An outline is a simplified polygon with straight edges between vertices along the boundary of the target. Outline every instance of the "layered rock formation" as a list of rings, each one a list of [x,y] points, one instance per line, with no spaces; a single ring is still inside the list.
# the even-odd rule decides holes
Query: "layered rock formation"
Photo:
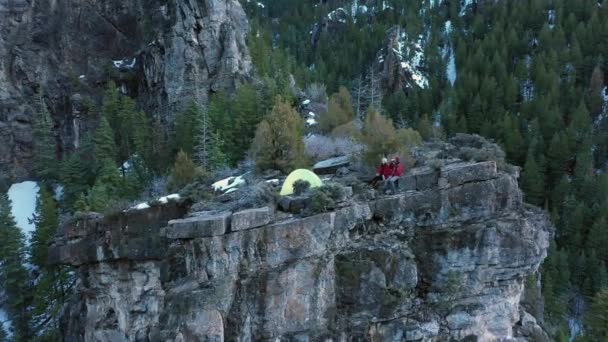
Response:
[[[248,77],[251,71],[251,63],[245,41],[248,28],[246,17],[238,0],[160,0],[62,1],[0,0],[0,126],[0,175],[7,175],[13,180],[26,178],[31,171],[33,114],[37,109],[34,92],[42,92],[54,118],[59,154],[77,147],[81,136],[90,124],[92,108],[91,104],[99,101],[98,95],[110,79],[116,81],[124,93],[137,97],[141,107],[165,121],[171,121],[171,115],[187,101],[194,100],[204,104],[210,92],[233,88],[240,79]]]
[[[140,211],[130,211],[108,219],[93,215],[74,221],[63,228],[50,250],[51,262],[76,266],[80,279],[73,301],[65,311],[63,330],[67,341],[438,341],[458,340],[479,341],[526,341],[515,332],[540,330],[531,316],[524,312],[520,304],[526,278],[534,274],[545,256],[553,229],[542,211],[524,204],[515,176],[498,170],[495,162],[467,162],[445,158],[445,164],[433,167],[422,165],[410,171],[402,182],[403,192],[395,195],[374,197],[368,190],[358,192],[334,211],[307,217],[298,217],[267,208],[234,213],[226,212],[189,213],[186,203],[173,203]]]

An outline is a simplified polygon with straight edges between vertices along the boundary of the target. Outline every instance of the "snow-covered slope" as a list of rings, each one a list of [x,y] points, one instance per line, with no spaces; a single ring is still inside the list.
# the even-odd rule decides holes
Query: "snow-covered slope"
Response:
[[[399,88],[411,88],[416,87],[423,88],[427,88],[429,84],[427,74],[425,67],[425,56],[423,47],[425,43],[422,35],[415,37],[409,37],[405,30],[400,27],[396,26],[387,31],[387,41],[384,48],[381,49],[377,55],[376,62],[379,65],[383,75],[385,88],[390,91],[394,91]]]

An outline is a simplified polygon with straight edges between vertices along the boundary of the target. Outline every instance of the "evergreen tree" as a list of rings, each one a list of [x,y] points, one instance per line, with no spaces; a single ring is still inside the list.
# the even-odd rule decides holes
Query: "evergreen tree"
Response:
[[[603,109],[603,99],[604,77],[600,64],[594,68],[591,78],[587,95],[587,101],[588,107],[592,115],[595,116],[599,115]]]
[[[104,160],[108,159],[114,161],[117,159],[117,150],[116,145],[114,139],[114,134],[108,120],[103,116],[100,121],[99,125],[96,131],[94,139],[95,147],[95,157],[99,160]]]
[[[196,166],[193,161],[189,158],[188,154],[180,150],[177,154],[173,170],[168,187],[173,190],[179,190],[189,184],[193,182],[197,174],[197,170]]]
[[[69,293],[68,274],[65,270],[47,263],[47,257],[49,245],[54,236],[59,223],[58,209],[51,193],[43,187],[37,200],[36,211],[33,221],[36,226],[31,238],[31,263],[35,266],[38,275],[35,282],[32,314],[33,316],[32,324],[38,336],[38,340],[49,341],[59,339],[59,315]]]
[[[225,135],[223,139],[229,143],[225,147],[230,162],[234,164],[243,159],[250,147],[255,134],[255,128],[263,118],[265,113],[258,91],[253,84],[246,84],[239,88],[235,97],[233,107],[233,122],[228,130],[229,134]],[[221,133],[225,133],[218,128],[213,128]]]
[[[285,101],[281,98],[277,98],[275,105],[267,117],[258,126],[255,137],[252,144],[252,152],[257,168],[261,170],[273,169],[288,173],[304,164],[303,122],[300,116],[289,103]]]
[[[90,175],[89,165],[86,163],[86,159],[82,159],[83,155],[79,150],[78,152],[73,153],[64,160],[61,165],[61,183],[64,184],[64,188],[63,201],[67,208],[71,208],[82,193],[87,193],[89,188],[94,181],[94,174]]]
[[[29,283],[29,275],[24,266],[25,261],[25,239],[23,233],[16,225],[11,213],[11,204],[6,193],[0,192],[0,242],[0,265],[0,284],[6,295],[5,308],[13,324],[14,338],[17,341],[26,341],[30,339],[32,333],[30,325],[31,315],[29,309],[29,304],[31,301],[31,295]]]
[[[185,109],[176,116],[174,133],[173,136],[173,142],[172,146],[175,151],[183,151],[192,157],[196,143],[196,139],[198,123],[201,115],[201,108],[192,100]]]
[[[58,179],[57,161],[56,144],[53,132],[53,122],[42,94],[38,94],[38,108],[35,117],[33,133],[34,151],[34,167],[36,174],[41,180],[50,181],[54,181]]]
[[[604,261],[608,263],[608,225],[605,218],[602,217],[595,222],[592,226],[590,231],[587,245],[589,249],[594,249],[597,253],[599,259]]]
[[[325,132],[331,132],[337,127],[346,124],[354,119],[354,113],[350,94],[345,87],[340,87],[339,92],[330,96],[327,112],[323,113],[319,116],[319,127]]]
[[[428,115],[425,114],[419,122],[418,125],[417,130],[420,134],[424,140],[429,140],[436,137],[435,134],[435,130],[432,123],[429,118]]]
[[[525,194],[526,201],[537,206],[542,206],[544,199],[544,192],[545,188],[544,181],[544,176],[542,171],[536,161],[532,151],[529,151],[523,171],[521,179],[521,184]]]
[[[409,129],[396,130],[391,120],[370,108],[368,111],[362,132],[362,140],[366,148],[362,159],[369,165],[376,165],[381,158],[392,154],[399,153],[401,158],[407,158],[409,155],[409,148],[421,142],[422,138],[416,131]]]
[[[226,165],[227,158],[223,151],[224,144],[220,136],[219,132],[214,132],[208,115],[206,111],[202,111],[198,125],[199,128],[197,136],[197,141],[195,149],[195,159],[204,172],[208,172],[217,170]]]
[[[55,201],[51,192],[44,187],[41,187],[36,204],[36,212],[33,219],[33,223],[35,224],[35,229],[31,237],[31,242],[30,246],[31,250],[31,263],[39,268],[43,268],[47,266],[48,247],[54,235],[59,224],[59,219],[58,210]]]

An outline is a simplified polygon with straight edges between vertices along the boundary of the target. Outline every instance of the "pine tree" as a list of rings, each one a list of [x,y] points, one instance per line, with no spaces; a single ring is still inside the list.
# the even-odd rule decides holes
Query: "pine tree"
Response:
[[[608,262],[608,224],[605,218],[602,217],[595,222],[592,226],[589,235],[587,246],[588,249],[594,249],[597,253],[599,259],[605,261],[603,262]]]
[[[604,289],[597,293],[591,303],[591,307],[587,317],[587,322],[589,329],[589,335],[598,341],[604,341],[608,339],[608,289]]]
[[[362,132],[362,140],[366,146],[366,148],[363,159],[368,165],[376,165],[382,156],[387,156],[409,147],[401,144],[398,138],[398,133],[395,129],[391,120],[370,108],[366,117]]]
[[[53,123],[49,111],[42,94],[38,94],[38,108],[35,117],[33,133],[34,151],[34,167],[36,174],[41,180],[50,181],[55,181],[58,177],[57,162],[56,143],[53,134]]]
[[[180,150],[177,154],[173,170],[170,181],[168,187],[173,190],[179,190],[189,184],[193,182],[197,174],[197,169],[194,163],[185,152]]]
[[[82,158],[80,153],[77,152],[73,153],[64,160],[61,165],[61,183],[64,184],[64,190],[63,201],[66,207],[72,207],[82,193],[86,193],[90,187],[91,181],[88,174],[89,172],[88,166]]]
[[[219,132],[213,130],[209,117],[206,111],[202,111],[198,125],[199,129],[198,130],[197,141],[195,149],[195,160],[204,172],[211,172],[219,169],[226,165],[227,160],[226,156],[223,152],[224,144],[220,136]]]
[[[346,124],[354,119],[354,113],[350,94],[345,87],[340,87],[339,92],[330,96],[327,112],[323,113],[319,116],[319,127],[325,132],[330,132],[337,127]]]
[[[24,266],[25,261],[25,239],[23,234],[17,226],[11,213],[11,204],[6,193],[0,192],[0,242],[0,265],[0,284],[6,295],[6,310],[13,324],[15,341],[27,341],[31,336],[32,332],[30,328],[30,322],[31,316],[28,308],[31,301],[31,294],[28,280],[29,276],[27,271]]]
[[[603,99],[604,77],[603,72],[600,65],[597,65],[594,69],[591,78],[587,95],[587,101],[588,107],[592,115],[595,116],[599,115],[603,109]]]
[[[526,201],[537,206],[541,206],[544,201],[544,192],[545,188],[544,183],[544,176],[542,171],[536,161],[532,151],[529,151],[528,154],[521,178],[522,188],[525,194]]]
[[[175,122],[175,126],[172,146],[175,151],[183,151],[190,156],[193,155],[196,142],[197,128],[198,121],[201,115],[201,108],[193,101],[191,101],[186,108],[177,115]]]
[[[246,84],[239,88],[235,97],[233,106],[234,116],[232,124],[228,130],[231,134],[223,136],[224,140],[230,142],[225,148],[231,163],[235,164],[243,158],[250,147],[255,134],[255,128],[261,121],[265,113],[260,100],[260,95],[254,85],[250,84]],[[214,129],[224,133],[218,128],[214,127]]]
[[[429,118],[427,114],[425,114],[419,122],[418,125],[417,130],[420,134],[424,140],[429,140],[435,137],[435,131],[432,123]]]
[[[110,125],[108,121],[105,117],[102,117],[96,131],[94,139],[95,147],[95,156],[99,161],[108,159],[116,162],[117,156],[117,150],[116,145],[114,139],[114,134]]]
[[[33,223],[35,224],[35,228],[31,238],[31,263],[41,268],[47,267],[47,261],[48,247],[55,233],[59,223],[58,210],[55,201],[51,192],[44,187],[41,187],[36,204],[36,212],[33,219]]]
[[[575,190],[576,188],[580,197],[583,198],[586,193],[584,192],[592,190],[585,185],[592,183],[593,175],[593,161],[592,148],[589,139],[585,139],[586,141],[582,143],[581,147],[576,156],[576,162],[574,171],[573,184]]]
[[[552,139],[547,152],[547,159],[550,185],[554,185],[565,175],[568,168],[568,163],[571,157],[570,147],[567,140],[560,133],[556,133]]]
[[[143,163],[136,164],[142,167],[137,169],[138,175],[146,181],[149,177],[149,170],[154,164],[155,155],[153,145],[153,138],[154,136],[150,122],[143,111],[139,111],[135,113],[134,122],[134,138],[135,153]]]
[[[38,198],[34,218],[35,229],[31,238],[31,263],[35,266],[38,275],[35,283],[32,315],[33,315],[32,325],[38,333],[40,340],[58,340],[58,320],[61,309],[65,302],[68,292],[68,274],[65,270],[47,263],[47,257],[49,245],[55,233],[59,223],[58,209],[51,193],[43,187]]]
[[[252,152],[257,168],[261,170],[274,169],[287,173],[304,164],[303,121],[298,113],[294,110],[290,104],[281,98],[277,98],[275,105],[267,117],[258,126],[252,145]]]

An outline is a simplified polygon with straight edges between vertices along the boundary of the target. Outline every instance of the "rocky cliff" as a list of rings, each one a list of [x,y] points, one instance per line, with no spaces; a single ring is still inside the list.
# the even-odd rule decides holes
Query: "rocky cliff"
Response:
[[[204,104],[210,92],[232,88],[242,79],[250,75],[251,63],[245,41],[248,30],[248,22],[238,0],[128,0],[90,1],[68,0],[64,1],[0,0],[0,173],[14,180],[27,178],[31,170],[33,114],[36,110],[35,92],[42,92],[54,118],[58,155],[78,146],[80,138],[90,125],[93,104],[99,101],[99,94],[109,80],[114,80],[124,93],[137,97],[141,107],[158,116],[163,122],[171,121],[171,115],[187,101],[194,99]]]
[[[520,304],[527,278],[535,274],[546,253],[553,229],[542,210],[523,204],[515,175],[497,169],[496,161],[468,162],[443,156],[441,164],[419,162],[402,181],[402,193],[390,196],[378,195],[368,190],[358,190],[333,211],[307,217],[295,216],[267,207],[234,212],[190,212],[187,203],[171,203],[106,218],[90,215],[65,225],[50,250],[51,262],[76,266],[80,280],[72,302],[63,314],[65,341],[442,341],[455,340],[478,341],[528,341],[535,334],[543,336],[542,330]]]

